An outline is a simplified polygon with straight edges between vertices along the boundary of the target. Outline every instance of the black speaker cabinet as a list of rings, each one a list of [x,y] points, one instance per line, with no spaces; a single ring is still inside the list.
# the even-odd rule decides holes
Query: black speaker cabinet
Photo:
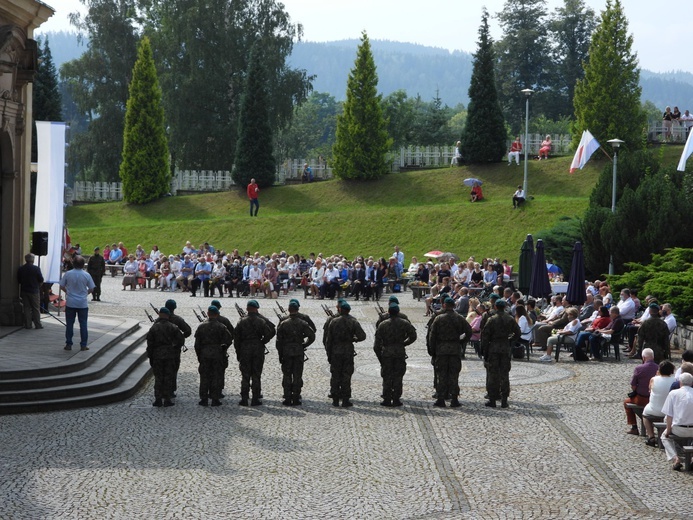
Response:
[[[47,256],[48,250],[48,232],[41,231],[37,231],[32,233],[32,242],[31,253],[38,256]]]

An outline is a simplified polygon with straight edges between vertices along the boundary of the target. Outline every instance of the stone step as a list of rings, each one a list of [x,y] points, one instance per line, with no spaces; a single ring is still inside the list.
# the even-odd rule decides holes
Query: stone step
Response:
[[[10,369],[0,369],[0,382],[24,379],[33,379],[82,371],[108,352],[112,346],[135,333],[140,327],[140,321],[133,319],[124,319],[122,322],[89,344],[89,351],[80,352],[78,343],[72,347],[76,350],[70,352],[61,350],[65,343],[59,343],[55,345],[41,345],[41,349],[58,349],[60,353],[64,353],[64,358],[56,360],[52,359],[48,360],[36,361],[36,366],[32,366],[28,361],[22,368],[18,368],[16,363]],[[75,339],[79,340],[79,332],[77,331]],[[44,331],[33,331],[35,333]]]
[[[92,370],[93,365],[84,370],[85,374],[69,373],[63,377],[53,376],[47,379],[38,378],[36,382],[42,385],[34,387],[29,386],[19,390],[13,389],[0,391],[0,405],[4,403],[19,402],[41,401],[49,399],[60,399],[100,392],[117,386],[128,374],[133,368],[144,360],[148,362],[146,355],[146,345],[139,340],[134,347],[121,348],[120,344],[109,350],[118,354],[113,362],[96,370]],[[101,360],[97,363],[101,365]],[[31,380],[22,380],[26,382]]]
[[[117,365],[109,374],[108,378],[111,382],[103,383],[99,380],[93,384],[82,385],[82,392],[78,395],[74,395],[67,397],[59,397],[47,391],[41,400],[36,400],[20,402],[10,402],[0,403],[0,414],[29,413],[44,412],[96,406],[117,402],[128,398],[135,394],[147,380],[152,373],[147,359],[144,345],[140,345]],[[130,357],[139,355],[134,364]],[[90,391],[95,393],[85,393]]]

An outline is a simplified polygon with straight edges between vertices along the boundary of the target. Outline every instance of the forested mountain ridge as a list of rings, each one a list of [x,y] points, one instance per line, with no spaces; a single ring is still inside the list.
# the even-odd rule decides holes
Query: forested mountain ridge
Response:
[[[405,90],[409,96],[420,95],[425,102],[431,100],[438,90],[442,102],[452,107],[460,103],[468,104],[468,90],[472,67],[472,54],[462,51],[451,52],[445,49],[409,43],[377,40],[370,40],[379,78],[379,90],[385,96],[397,90]],[[347,75],[353,66],[358,39],[327,42],[296,42],[290,60],[290,66],[306,69],[308,73],[316,76],[313,85],[315,91],[328,93],[340,101],[345,99]],[[642,69],[640,82],[643,88],[642,101],[650,101],[662,110],[666,105],[677,106],[682,110],[693,110],[693,73],[680,71],[657,73]],[[55,64],[58,69],[65,62],[80,56],[86,50],[86,42],[79,43],[76,33],[61,31],[41,34],[41,38],[48,37]]]

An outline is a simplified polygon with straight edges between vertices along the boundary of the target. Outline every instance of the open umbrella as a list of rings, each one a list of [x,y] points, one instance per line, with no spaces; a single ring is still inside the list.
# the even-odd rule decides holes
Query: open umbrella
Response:
[[[463,183],[465,186],[472,187],[475,185],[473,184],[478,184],[480,187],[483,183],[484,182],[479,179],[475,178],[468,178],[463,180]]]
[[[569,281],[566,296],[569,302],[573,305],[582,305],[586,299],[585,285],[584,283],[585,277],[584,256],[581,242],[577,241],[574,245]]]
[[[557,274],[561,274],[562,272],[561,268],[560,267],[556,265],[551,263],[547,263],[546,265],[547,269],[547,272]]]
[[[532,271],[532,266],[534,254],[533,247],[533,239],[531,234],[528,234],[521,247],[521,251],[519,261],[518,274],[519,272],[518,283],[518,290],[524,294],[528,294],[531,281]]]
[[[430,251],[422,256],[437,259],[441,257],[445,254],[443,251],[437,250],[432,250],[434,251]]]
[[[454,259],[455,262],[459,261],[459,256],[451,252],[446,252],[439,258],[442,260],[449,260],[450,258]]]
[[[536,252],[532,268],[532,275],[529,292],[530,295],[536,298],[545,298],[549,296],[552,291],[546,266],[544,247],[543,241],[539,238],[536,245]]]

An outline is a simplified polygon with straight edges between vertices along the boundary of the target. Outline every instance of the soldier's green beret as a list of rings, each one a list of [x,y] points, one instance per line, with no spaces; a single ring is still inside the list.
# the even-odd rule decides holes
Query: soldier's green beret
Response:
[[[495,302],[495,306],[497,307],[504,308],[506,305],[507,301],[503,299],[499,299]]]
[[[391,312],[399,312],[399,306],[397,303],[391,302],[390,304],[389,302],[388,311]]]
[[[648,307],[651,309],[659,311],[660,310],[660,306],[656,303],[651,303]]]
[[[249,300],[247,304],[247,308],[253,307],[254,308],[259,309],[259,303],[255,300]]]
[[[351,310],[349,303],[343,300],[343,301],[340,302],[340,305],[341,309],[346,310]]]
[[[165,307],[163,307],[159,309],[159,314],[164,314],[170,316],[171,312],[170,312],[169,308]]]
[[[342,298],[341,298],[337,300],[338,305],[340,305],[340,307],[343,303],[347,303],[345,302],[347,301]]]
[[[298,300],[296,299],[291,299],[289,302],[289,306],[294,306],[297,308],[301,307],[300,306],[300,304]]]
[[[453,299],[449,297],[446,297],[444,301],[444,304],[447,305],[455,305],[455,303]]]
[[[391,303],[395,302],[393,303],[399,304],[398,298],[395,296],[393,295],[389,297],[389,302]]]
[[[216,307],[217,309],[221,309],[222,307],[222,306],[219,300],[212,300],[211,303],[211,305]]]
[[[219,313],[219,308],[214,305],[210,305],[207,310],[208,314],[213,314],[218,315]]]
[[[496,293],[492,293],[489,298],[491,300],[496,300],[500,298],[500,296]]]
[[[165,302],[165,307],[171,310],[175,310],[177,307],[176,301],[172,299],[170,299]]]

